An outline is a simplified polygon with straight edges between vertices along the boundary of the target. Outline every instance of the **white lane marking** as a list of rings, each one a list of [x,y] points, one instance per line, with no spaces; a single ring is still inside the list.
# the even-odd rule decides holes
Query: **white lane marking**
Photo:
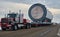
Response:
[[[60,36],[60,30],[59,28],[57,35]]]
[[[46,34],[51,31],[53,30],[50,28],[47,29],[47,30],[40,34],[40,37],[44,36]]]

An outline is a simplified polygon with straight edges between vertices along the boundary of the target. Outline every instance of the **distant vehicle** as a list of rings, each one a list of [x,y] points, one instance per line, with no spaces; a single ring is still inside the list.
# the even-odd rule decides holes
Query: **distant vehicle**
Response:
[[[25,29],[31,28],[31,26],[29,22],[27,22],[28,20],[23,18],[23,14],[13,13],[8,13],[6,17],[2,18],[1,19],[1,24],[2,30],[16,30],[22,27],[23,28],[27,28]]]
[[[30,18],[33,22],[31,22],[32,24],[32,26],[36,26],[45,25],[51,24],[51,20],[53,19],[53,16],[51,12],[46,9],[45,5],[44,5],[37,3],[38,4],[33,4],[29,9],[28,14]]]

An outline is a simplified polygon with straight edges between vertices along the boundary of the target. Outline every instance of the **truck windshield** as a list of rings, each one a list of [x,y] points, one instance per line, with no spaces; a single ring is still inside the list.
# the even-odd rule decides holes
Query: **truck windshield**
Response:
[[[10,18],[15,18],[17,14],[8,14],[7,16]]]

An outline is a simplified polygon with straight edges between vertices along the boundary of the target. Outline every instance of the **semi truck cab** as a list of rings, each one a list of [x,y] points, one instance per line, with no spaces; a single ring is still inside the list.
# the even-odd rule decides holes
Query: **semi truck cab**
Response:
[[[31,24],[28,22],[26,21],[28,20],[23,18],[23,14],[14,13],[10,13],[8,14],[7,15],[7,16],[3,18],[1,18],[1,23],[2,27],[1,25],[2,29],[2,30],[6,30],[7,29],[12,30],[16,30],[22,27],[27,29],[30,28],[31,28]]]

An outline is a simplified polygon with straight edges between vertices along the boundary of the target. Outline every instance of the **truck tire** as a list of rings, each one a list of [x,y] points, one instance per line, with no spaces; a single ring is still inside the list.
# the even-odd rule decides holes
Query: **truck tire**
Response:
[[[29,26],[27,24],[26,29],[29,29]]]
[[[26,26],[26,29],[30,29],[31,27],[32,26],[28,23]]]
[[[6,30],[7,29],[2,27],[2,30]]]
[[[16,30],[19,28],[15,25],[14,28]]]
[[[29,24],[29,30],[31,28],[31,24]]]
[[[14,25],[12,25],[11,28],[12,31],[15,31],[16,30],[16,26]]]

